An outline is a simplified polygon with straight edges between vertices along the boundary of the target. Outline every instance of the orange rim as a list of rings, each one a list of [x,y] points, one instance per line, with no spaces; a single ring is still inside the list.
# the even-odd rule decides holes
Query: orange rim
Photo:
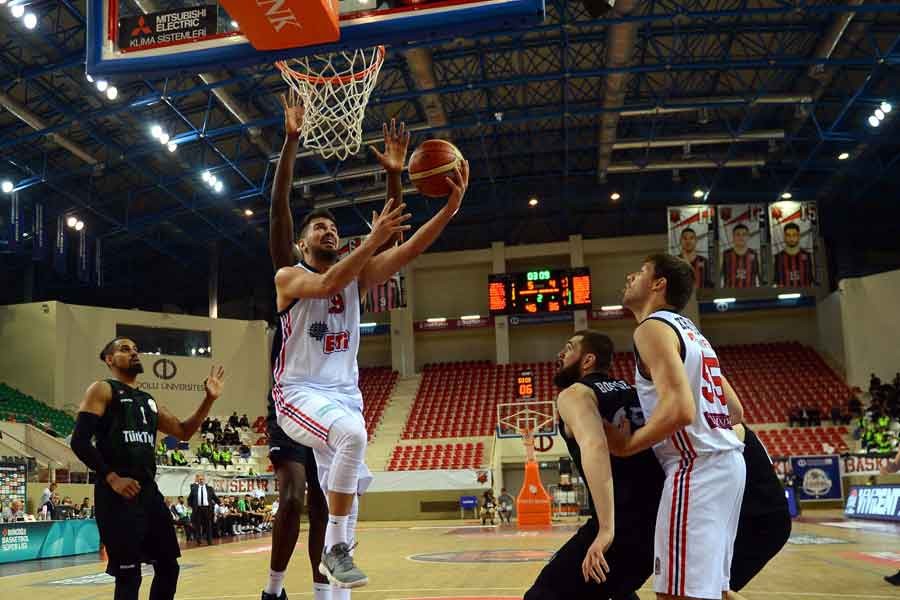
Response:
[[[385,55],[385,50],[384,46],[377,46],[377,57],[369,67],[362,71],[348,75],[330,77],[312,76],[295,70],[285,61],[278,61],[274,64],[281,72],[295,79],[305,81],[314,85],[337,84],[344,85],[351,82],[363,79],[379,68],[383,62]]]

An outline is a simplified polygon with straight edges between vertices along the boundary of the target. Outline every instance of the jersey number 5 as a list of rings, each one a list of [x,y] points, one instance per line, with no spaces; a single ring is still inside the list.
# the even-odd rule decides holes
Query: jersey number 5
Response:
[[[722,388],[720,365],[717,358],[704,356],[703,363],[702,374],[703,378],[702,393],[705,399],[710,403],[717,401],[723,406],[727,405]]]
[[[341,314],[345,311],[345,306],[343,297],[341,294],[337,294],[332,296],[330,300],[329,314]]]

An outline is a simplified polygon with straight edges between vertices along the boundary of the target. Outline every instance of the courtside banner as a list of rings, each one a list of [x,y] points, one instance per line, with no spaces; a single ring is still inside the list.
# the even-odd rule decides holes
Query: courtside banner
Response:
[[[871,486],[853,486],[848,496],[845,508],[845,515],[850,518],[880,520],[900,522],[900,485],[873,485]]]
[[[715,214],[715,208],[705,205],[689,205],[685,206],[668,206],[668,253],[682,258],[691,264],[694,270],[696,288],[713,288],[711,255],[714,241],[714,234],[713,221]]]
[[[237,477],[218,474],[214,471],[208,471],[204,473],[207,484],[213,487],[217,495],[276,495],[278,492],[275,478],[271,476]],[[161,493],[165,496],[175,497],[180,496],[188,496],[198,470],[185,468],[160,468],[157,473],[156,482]]]
[[[798,500],[805,501],[815,501],[838,500],[843,499],[840,466],[840,457],[836,455],[824,455],[822,456],[807,456],[791,457],[791,464],[793,472],[799,483],[798,490]]]
[[[172,44],[215,35],[217,31],[217,5],[185,7],[178,9],[152,13],[119,19],[118,39],[119,49],[138,49]],[[247,4],[256,4],[249,1]]]
[[[842,459],[843,473],[845,476],[850,475],[875,475],[880,474],[881,468],[889,464],[893,458],[893,454],[882,456],[854,455],[844,455]]]

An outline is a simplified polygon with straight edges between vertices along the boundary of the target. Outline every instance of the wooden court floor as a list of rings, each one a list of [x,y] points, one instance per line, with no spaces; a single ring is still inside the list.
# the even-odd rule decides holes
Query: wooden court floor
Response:
[[[574,525],[564,523],[548,531],[524,532],[511,528],[483,528],[470,522],[363,523],[359,535],[358,564],[368,572],[371,583],[352,594],[362,600],[405,600],[431,598],[479,600],[520,598],[551,553],[571,535]],[[900,590],[881,578],[900,569],[900,525],[843,520],[839,511],[807,511],[794,528],[791,542],[743,592],[749,599],[874,600],[900,599]],[[268,571],[268,534],[232,543],[184,549],[182,561],[178,600],[258,599]],[[112,598],[112,585],[102,577],[103,562],[0,577],[0,599],[42,597],[76,600],[96,600]],[[285,585],[291,599],[311,598],[311,582],[304,541],[304,532]],[[653,598],[648,582],[640,592],[642,600]],[[148,598],[149,578],[145,578],[141,598]]]

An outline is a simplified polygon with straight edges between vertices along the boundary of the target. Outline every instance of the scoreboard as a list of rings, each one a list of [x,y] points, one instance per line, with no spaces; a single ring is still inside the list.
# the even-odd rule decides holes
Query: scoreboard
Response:
[[[532,371],[526,370],[519,373],[516,379],[516,399],[530,399],[534,398],[534,376]]]
[[[587,309],[591,309],[591,284],[589,267],[579,267],[571,269],[541,269],[518,273],[490,274],[488,280],[489,306],[491,315],[551,313]]]

